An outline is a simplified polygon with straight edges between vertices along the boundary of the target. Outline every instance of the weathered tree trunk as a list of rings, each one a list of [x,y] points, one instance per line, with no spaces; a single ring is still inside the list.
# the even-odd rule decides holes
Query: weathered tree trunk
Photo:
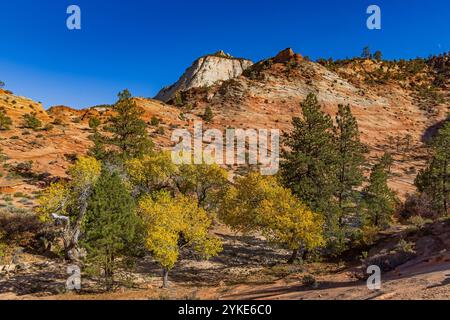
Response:
[[[298,251],[298,249],[294,249],[290,258],[288,259],[287,263],[289,264],[293,264],[297,258],[298,254],[299,249]]]
[[[114,271],[113,267],[114,261],[114,256],[107,253],[104,270],[106,288],[107,292],[113,290],[114,286]]]
[[[164,268],[163,271],[163,288],[168,288],[169,286],[168,278],[169,272],[168,270]]]
[[[294,249],[291,256],[288,260],[287,263],[289,264],[293,264],[298,258],[300,253],[300,257],[302,261],[306,260],[307,254],[308,254],[308,250],[303,247],[305,246],[302,246],[298,249]]]
[[[444,161],[444,167],[443,165],[444,170],[442,182],[443,196],[443,214],[446,215],[448,214],[448,205],[447,192],[448,194],[447,187],[448,175],[447,171],[448,165],[447,161]]]
[[[79,238],[84,217],[86,213],[88,204],[87,201],[89,197],[91,189],[82,192],[78,200],[79,206],[79,210],[77,218],[73,224],[69,221],[67,222],[63,232],[63,238],[65,250],[65,259],[74,263],[80,262],[81,256],[80,251],[78,247]]]

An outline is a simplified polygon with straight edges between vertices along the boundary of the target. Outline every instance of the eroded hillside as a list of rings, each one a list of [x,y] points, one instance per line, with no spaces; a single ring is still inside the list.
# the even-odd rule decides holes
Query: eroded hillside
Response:
[[[211,122],[204,127],[227,128],[276,128],[286,131],[291,130],[291,117],[300,115],[300,102],[311,92],[316,94],[325,111],[334,117],[339,104],[349,104],[358,121],[362,139],[370,148],[372,157],[386,151],[392,152],[395,160],[390,184],[401,196],[413,190],[413,182],[419,168],[423,167],[426,151],[422,141],[428,130],[445,118],[448,112],[448,57],[440,57],[412,66],[404,62],[389,62],[361,59],[337,62],[324,61],[312,62],[287,48],[273,58],[262,61],[246,69],[242,75],[205,87],[188,89],[167,104],[156,100],[135,97],[136,102],[144,111],[144,118],[148,125],[148,130],[158,149],[172,146],[170,139],[172,131],[177,128],[190,128],[193,122],[201,118],[207,106],[211,107],[214,116]],[[10,169],[27,162],[32,163],[31,172],[41,178],[64,177],[66,169],[76,155],[84,154],[91,143],[89,139],[91,132],[88,125],[90,117],[98,117],[105,126],[112,113],[111,106],[106,105],[77,110],[62,106],[53,107],[45,111],[40,104],[5,90],[0,90],[0,106],[13,121],[11,130],[1,131],[0,146],[7,158],[7,165],[1,169],[0,185],[3,193],[32,192],[41,187],[40,180],[25,179]],[[41,128],[34,130],[24,127],[23,115],[33,113],[42,123]]]

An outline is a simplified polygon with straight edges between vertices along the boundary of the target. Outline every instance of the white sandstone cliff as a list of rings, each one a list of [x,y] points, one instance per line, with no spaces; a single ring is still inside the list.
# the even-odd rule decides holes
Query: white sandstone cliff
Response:
[[[166,102],[174,97],[177,92],[187,90],[191,88],[209,86],[214,84],[219,81],[224,81],[241,75],[244,70],[251,66],[253,62],[249,60],[235,58],[221,51],[220,51],[212,55],[206,55],[196,60],[185,72],[177,82],[170,86],[162,89],[155,97],[155,99]]]

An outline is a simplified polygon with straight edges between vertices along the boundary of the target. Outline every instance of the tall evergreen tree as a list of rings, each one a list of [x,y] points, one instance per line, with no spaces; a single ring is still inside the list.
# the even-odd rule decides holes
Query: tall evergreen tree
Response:
[[[392,156],[389,152],[385,152],[381,158],[380,161],[382,164],[387,170],[388,174],[392,173],[391,172],[391,169],[394,162],[394,160]]]
[[[364,47],[362,52],[361,57],[365,59],[372,59],[372,54],[369,47],[367,46],[365,47]]]
[[[119,158],[123,160],[124,159],[139,157],[151,150],[153,145],[146,131],[146,123],[141,118],[143,114],[143,110],[136,105],[132,98],[131,94],[127,89],[118,94],[119,100],[114,106],[115,115],[110,118],[111,125],[106,128],[113,134],[109,141],[119,149]]]
[[[441,215],[449,214],[450,210],[449,206],[450,200],[450,121],[447,121],[444,125],[438,132],[431,144],[431,151],[432,155],[427,164],[426,168],[420,171],[415,181],[415,184],[420,192],[424,193],[431,199],[433,208]]]
[[[362,219],[365,226],[373,226],[379,228],[384,228],[388,226],[391,221],[395,208],[396,200],[396,196],[394,191],[390,189],[387,183],[388,181],[388,171],[384,162],[380,158],[377,163],[373,165],[369,180],[369,184],[363,191],[364,207]]]
[[[339,210],[339,227],[342,228],[346,215],[352,213],[356,207],[355,200],[357,193],[356,188],[362,185],[364,177],[363,166],[365,162],[364,154],[367,152],[367,147],[361,143],[357,121],[353,115],[349,105],[339,105],[336,120],[335,134],[337,153],[337,188],[335,196],[337,198]]]
[[[204,113],[202,117],[204,121],[209,122],[211,122],[213,120],[214,116],[213,112],[210,106],[207,106]]]
[[[320,110],[320,106],[314,94],[309,94],[305,100],[301,103],[303,118],[293,117],[293,128],[292,132],[284,136],[284,144],[287,148],[282,151],[281,172],[283,182],[285,186],[291,189],[293,193],[314,211],[323,214],[326,218],[326,223],[327,227],[331,227],[331,225],[336,223],[336,205],[333,197],[336,187],[336,151],[334,145],[333,127],[332,118]]]
[[[105,137],[99,132],[100,120],[94,117],[89,120],[89,126],[93,132],[93,134],[89,136],[89,138],[94,144],[88,151],[88,155],[97,159],[98,160],[102,160],[106,157],[107,153],[106,149],[105,148]]]
[[[87,249],[88,255],[88,260],[93,266],[102,270],[106,289],[111,290],[114,284],[114,274],[116,269],[119,265],[120,258],[128,255],[130,251],[127,245],[131,244],[135,238],[138,225],[138,221],[136,213],[134,200],[117,173],[110,173],[106,170],[103,170],[101,175],[93,190],[93,192],[89,200],[87,215],[87,220],[85,224],[85,238],[84,243]]]

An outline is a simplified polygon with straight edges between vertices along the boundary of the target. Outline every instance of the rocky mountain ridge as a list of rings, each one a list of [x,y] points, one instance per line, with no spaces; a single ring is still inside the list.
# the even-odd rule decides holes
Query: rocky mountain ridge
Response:
[[[172,98],[166,103],[157,100],[142,98],[133,98],[144,111],[144,119],[148,124],[148,131],[158,148],[166,149],[172,147],[171,134],[175,128],[192,128],[193,121],[201,119],[207,106],[211,108],[214,118],[203,127],[220,129],[231,128],[254,128],[279,129],[283,132],[290,131],[292,116],[300,116],[300,102],[311,92],[316,94],[325,112],[334,117],[339,104],[350,104],[353,113],[358,121],[362,139],[370,148],[370,157],[373,158],[385,151],[391,152],[395,159],[390,185],[402,195],[414,191],[413,182],[417,172],[425,163],[426,151],[423,138],[427,131],[446,118],[449,111],[449,90],[445,70],[437,72],[433,66],[424,65],[419,68],[407,64],[414,72],[403,72],[402,64],[392,63],[390,74],[386,77],[389,63],[384,61],[354,59],[344,63],[323,64],[311,61],[287,48],[274,57],[257,63],[246,68],[241,75],[207,86],[195,87],[179,92],[178,98]],[[102,120],[102,126],[106,125],[113,110],[107,105],[78,110],[63,106],[59,106],[44,110],[42,105],[24,97],[20,97],[6,90],[0,90],[0,106],[12,120],[11,130],[0,131],[0,147],[7,158],[5,167],[1,169],[0,186],[9,193],[20,192],[30,192],[39,188],[34,182],[14,176],[7,169],[32,160],[32,171],[36,174],[44,174],[56,177],[63,177],[73,157],[85,153],[91,143],[89,137],[92,133],[88,125],[90,118],[94,116]],[[33,113],[42,121],[42,127],[38,131],[23,127],[23,115]],[[437,74],[445,74],[440,86],[432,87]],[[421,92],[428,84],[435,94],[424,96]],[[442,67],[448,60],[438,59],[433,63]],[[425,100],[427,108],[422,104]]]

